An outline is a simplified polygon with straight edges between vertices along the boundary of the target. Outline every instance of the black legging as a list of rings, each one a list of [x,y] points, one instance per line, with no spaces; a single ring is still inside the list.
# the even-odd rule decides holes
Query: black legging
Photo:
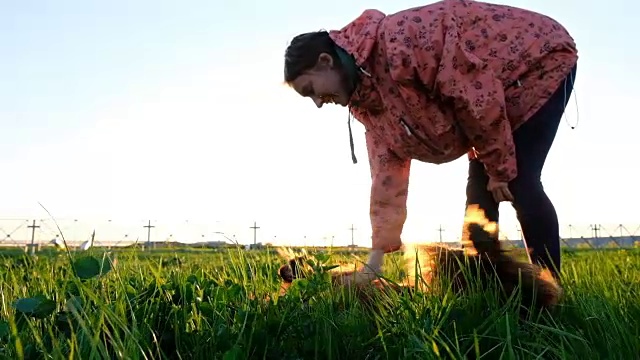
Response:
[[[521,226],[524,239],[531,252],[531,260],[549,268],[556,277],[560,274],[560,239],[558,218],[554,206],[546,194],[540,179],[545,160],[556,135],[558,127],[572,91],[576,72],[576,66],[546,103],[526,122],[513,133],[517,163],[518,176],[508,184],[514,199],[513,205]],[[476,204],[485,211],[486,217],[491,221],[498,222],[499,217],[498,204],[487,189],[488,177],[482,163],[474,159],[469,162],[469,171],[466,192],[466,205]]]

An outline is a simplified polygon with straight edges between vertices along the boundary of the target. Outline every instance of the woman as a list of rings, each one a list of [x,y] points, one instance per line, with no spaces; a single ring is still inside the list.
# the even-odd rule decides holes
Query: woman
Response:
[[[467,0],[446,0],[388,15],[376,10],[368,10],[340,30],[305,33],[294,37],[285,54],[285,81],[302,96],[311,98],[318,107],[331,103],[347,106],[351,114],[364,125],[372,180],[370,211],[372,227],[372,247],[367,266],[357,274],[356,279],[365,281],[380,271],[384,254],[400,250],[402,243],[400,236],[406,217],[406,204],[411,159],[438,164],[449,162],[469,154],[469,173],[466,192],[467,204],[479,204],[490,221],[498,221],[498,203],[504,201],[512,202],[533,260],[550,268],[557,277],[560,267],[559,226],[554,206],[546,195],[540,180],[541,172],[572,90],[578,56],[574,40],[561,25],[549,17],[518,8]],[[356,162],[351,138],[352,159]]]

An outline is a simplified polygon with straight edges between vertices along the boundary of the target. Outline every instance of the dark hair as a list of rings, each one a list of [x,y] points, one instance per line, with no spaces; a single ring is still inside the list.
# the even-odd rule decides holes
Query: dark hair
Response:
[[[284,77],[285,82],[289,83],[293,81],[304,72],[312,68],[316,65],[318,58],[321,53],[327,53],[332,56],[335,66],[341,69],[341,64],[336,49],[336,44],[330,37],[328,31],[318,31],[300,34],[294,37],[285,52]]]

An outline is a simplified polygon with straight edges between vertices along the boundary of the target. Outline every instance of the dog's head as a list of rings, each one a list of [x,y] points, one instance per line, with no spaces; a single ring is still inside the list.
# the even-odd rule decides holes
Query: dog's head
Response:
[[[300,256],[288,260],[286,264],[282,265],[279,269],[279,275],[282,281],[288,283],[292,283],[296,279],[301,277],[300,272],[304,270],[304,257]]]
[[[301,278],[305,278],[308,271],[308,266],[306,266],[305,261],[308,257],[305,248],[298,252],[296,252],[290,248],[276,248],[280,258],[286,259],[286,263],[279,268],[278,273],[281,281],[280,294],[281,296],[285,294],[295,279]]]
[[[287,260],[287,263],[281,266],[278,271],[279,276],[281,280],[280,295],[284,295],[292,284],[295,279],[303,278],[307,278],[310,274],[312,270],[305,262],[307,258],[306,254],[301,256],[296,256]]]

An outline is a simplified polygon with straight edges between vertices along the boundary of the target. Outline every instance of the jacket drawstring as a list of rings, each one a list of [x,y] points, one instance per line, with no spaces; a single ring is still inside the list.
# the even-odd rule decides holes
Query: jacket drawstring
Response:
[[[352,160],[353,164],[357,164],[357,159],[355,155],[354,144],[351,125],[351,106],[349,106],[348,111],[348,121],[347,121],[349,133],[349,137],[351,153]],[[372,75],[364,69],[362,67],[358,67],[357,70],[359,71],[363,74],[368,77],[371,77]]]
[[[349,107],[348,118],[347,124],[348,122],[349,137],[351,153],[353,164],[357,164],[357,159],[355,155],[354,144],[351,125],[351,111]]]

